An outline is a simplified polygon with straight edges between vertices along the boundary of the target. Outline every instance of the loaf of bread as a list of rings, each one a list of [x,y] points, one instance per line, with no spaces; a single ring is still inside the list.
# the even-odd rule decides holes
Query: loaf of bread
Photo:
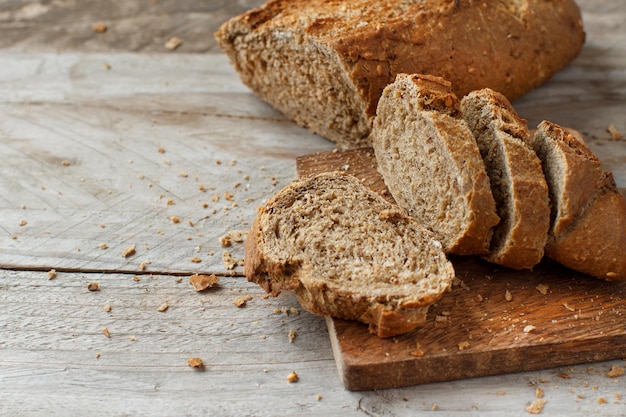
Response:
[[[530,134],[526,121],[520,118],[507,99],[501,94],[490,89],[482,89],[470,93],[461,100],[461,111],[476,140],[489,176],[498,214],[501,220],[495,229],[490,248],[490,252],[485,258],[491,262],[515,269],[530,269],[540,262],[543,257],[550,224],[550,206],[548,190],[541,163],[530,144]]]
[[[244,272],[249,281],[256,282],[269,293],[276,295],[285,290],[294,290],[303,308],[315,314],[331,316],[368,323],[370,331],[381,337],[395,336],[412,330],[424,322],[429,305],[438,300],[450,286],[454,277],[454,269],[442,251],[441,244],[424,228],[398,208],[361,184],[355,177],[339,172],[331,172],[302,178],[293,182],[268,201],[258,212],[245,243]]]
[[[543,167],[549,188],[552,205],[552,224],[546,250],[547,256],[572,269],[604,279],[613,281],[626,280],[626,200],[617,189],[611,173],[602,170],[600,161],[583,142],[568,131],[551,122],[543,121],[538,127],[533,137],[533,146],[542,161]]]
[[[372,122],[382,90],[400,73],[418,73],[438,75],[452,82],[456,94],[460,97],[473,90],[490,87],[512,100],[544,82],[578,55],[584,40],[580,11],[573,0],[481,0],[390,0],[384,1],[356,0],[333,1],[319,0],[270,0],[264,5],[234,18],[223,24],[215,35],[223,51],[227,54],[242,80],[257,95],[298,123],[346,148],[368,146]]]
[[[438,77],[414,74],[399,74],[394,82],[385,88],[379,103],[372,131],[372,141],[378,165],[378,169],[396,202],[433,233],[441,242],[446,253],[462,255],[484,255],[489,253],[493,230],[499,221],[489,179],[477,144],[466,122],[460,116],[458,98],[451,91],[450,83]]]

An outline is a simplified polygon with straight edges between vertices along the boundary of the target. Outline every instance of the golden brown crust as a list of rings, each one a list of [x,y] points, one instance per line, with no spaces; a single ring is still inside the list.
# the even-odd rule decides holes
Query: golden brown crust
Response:
[[[611,174],[606,173],[605,183],[598,191],[594,199],[581,215],[564,230],[546,249],[547,255],[558,262],[572,269],[611,281],[621,281],[626,280],[626,199],[619,192],[616,187]]]
[[[499,0],[470,1],[426,0],[422,1],[396,0],[377,2],[354,0],[331,2],[320,0],[271,0],[261,7],[250,11],[225,23],[216,34],[219,44],[228,55],[245,83],[262,98],[299,123],[345,147],[367,146],[370,127],[382,90],[400,73],[434,74],[450,81],[458,97],[487,86],[501,92],[511,100],[540,85],[577,56],[584,41],[580,11],[573,0],[503,2]],[[320,76],[306,89],[324,91],[324,99],[344,103],[325,106],[312,91],[308,99],[301,98],[303,90],[287,86],[305,83],[326,71],[329,77]],[[283,49],[278,54],[288,56],[306,48],[306,55],[289,60],[273,60],[270,49]],[[319,65],[305,60],[306,56],[320,56]],[[269,81],[266,74],[275,70],[283,74]],[[300,78],[296,76],[304,67],[313,71]],[[351,107],[350,112],[337,111],[342,105]],[[300,112],[297,107],[305,104],[309,112]],[[357,96],[354,102],[345,96]]]

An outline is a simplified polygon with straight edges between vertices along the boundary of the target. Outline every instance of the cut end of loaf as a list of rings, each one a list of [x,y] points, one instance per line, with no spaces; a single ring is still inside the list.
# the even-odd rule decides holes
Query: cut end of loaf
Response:
[[[552,225],[546,251],[547,256],[572,269],[609,281],[626,281],[626,198],[618,191],[611,173],[602,171],[600,162],[586,144],[569,131],[551,122],[543,121],[538,127],[533,137],[533,145],[543,164],[552,202]]]
[[[382,337],[392,336],[395,331],[409,332],[423,321],[427,307],[438,299],[450,287],[454,274],[453,267],[446,258],[438,241],[402,211],[362,185],[355,177],[336,172],[303,178],[295,181],[272,198],[259,212],[246,243],[245,273],[249,280],[257,283],[275,295],[285,290],[295,290],[303,307],[312,313],[362,321],[370,324],[372,331]]]

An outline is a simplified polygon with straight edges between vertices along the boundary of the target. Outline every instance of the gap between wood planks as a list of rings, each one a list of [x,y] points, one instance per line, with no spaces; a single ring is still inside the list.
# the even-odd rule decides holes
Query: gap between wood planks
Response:
[[[106,274],[138,275],[142,275],[179,276],[188,276],[196,274],[201,275],[215,275],[219,277],[246,277],[242,272],[232,271],[230,273],[201,271],[176,271],[142,270],[132,271],[117,269],[92,269],[78,268],[56,267],[34,266],[22,266],[0,265],[0,271],[40,272],[47,272],[51,270],[63,273]]]

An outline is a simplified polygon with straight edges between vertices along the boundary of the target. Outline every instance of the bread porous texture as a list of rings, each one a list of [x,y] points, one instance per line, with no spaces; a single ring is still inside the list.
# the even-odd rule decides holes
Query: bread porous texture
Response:
[[[268,201],[259,211],[247,238],[244,272],[250,281],[255,282],[274,295],[286,290],[294,290],[303,308],[315,314],[331,316],[368,323],[371,331],[381,337],[388,337],[411,331],[425,321],[428,306],[440,298],[451,285],[454,275],[453,267],[446,257],[439,242],[425,229],[401,210],[361,184],[355,177],[338,172],[305,177],[293,182]]]
[[[490,253],[484,258],[490,261],[513,269],[532,269],[543,257],[550,224],[550,206],[548,189],[540,161],[530,145],[530,135],[526,121],[520,118],[507,99],[501,94],[490,89],[482,89],[470,93],[461,100],[461,112],[476,140],[486,167],[501,222],[495,228],[490,247]]]
[[[433,233],[442,242],[445,253],[464,255],[483,255],[488,253],[493,230],[499,219],[497,215],[489,181],[478,147],[465,121],[459,117],[458,98],[451,91],[450,83],[438,77],[415,74],[399,74],[394,82],[385,89],[380,101],[372,133],[372,139],[379,170],[396,202]]]
[[[521,0],[517,1],[485,0],[480,2],[441,0],[391,0],[387,1],[351,0],[332,2],[324,0],[271,0],[263,5],[225,22],[215,35],[221,48],[225,52],[244,83],[257,95],[296,122],[346,148],[368,146],[372,122],[382,90],[400,73],[424,73],[440,76],[452,82],[459,98],[473,90],[490,87],[512,100],[544,82],[578,55],[585,40],[580,11],[573,0]]]

